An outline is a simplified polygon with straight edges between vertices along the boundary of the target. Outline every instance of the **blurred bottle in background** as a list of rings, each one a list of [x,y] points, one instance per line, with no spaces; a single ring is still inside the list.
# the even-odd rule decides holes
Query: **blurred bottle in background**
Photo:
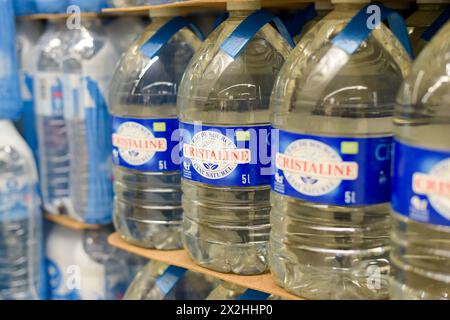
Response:
[[[63,86],[64,119],[68,127],[69,155],[70,160],[69,189],[70,207],[68,211],[69,216],[86,223],[97,224],[105,224],[111,222],[113,197],[112,185],[111,140],[111,118],[108,113],[107,100],[111,78],[120,55],[112,40],[108,36],[104,23],[100,19],[91,17],[82,17],[80,26],[67,31],[67,45],[65,49],[62,70],[64,75]]]
[[[13,8],[12,0],[0,0],[0,130],[0,275],[0,300],[23,299],[36,299],[45,298],[42,258],[42,219],[37,184],[37,173],[32,153],[13,125],[12,120],[17,120],[22,112],[22,102],[20,96],[19,74],[16,53],[16,38]]]
[[[44,208],[48,213],[55,214],[67,213],[69,205],[69,149],[66,123],[64,119],[64,108],[62,63],[66,44],[67,29],[64,20],[49,20],[45,31],[38,43],[36,54],[35,74],[33,91],[35,98],[34,105],[38,138],[40,185]]]
[[[124,299],[127,300],[204,300],[220,282],[219,280],[199,273],[174,266],[170,266],[161,262],[155,261],[151,261],[138,273],[126,293]]]
[[[22,19],[17,20],[17,31],[16,40],[18,55],[19,72],[21,89],[21,94],[23,105],[23,110],[19,125],[19,130],[32,151],[37,164],[38,162],[38,143],[34,105],[34,73],[35,71],[37,44],[43,31],[43,26],[42,21]]]
[[[52,223],[47,223],[46,251],[47,273],[49,299],[56,300],[120,300],[136,274],[142,268],[146,260],[137,256],[121,251],[110,246],[107,242],[107,237],[112,231],[112,227],[103,227],[99,229],[85,230],[74,230]]]

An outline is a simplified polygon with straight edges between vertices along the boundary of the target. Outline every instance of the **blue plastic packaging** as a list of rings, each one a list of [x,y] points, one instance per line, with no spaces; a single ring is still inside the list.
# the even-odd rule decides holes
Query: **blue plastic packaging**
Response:
[[[37,12],[35,0],[13,0],[15,15],[18,16],[30,15],[35,13]]]
[[[0,85],[0,118],[16,120],[20,115],[22,107],[22,102],[20,92],[19,78],[16,52],[14,12],[13,7],[12,0],[0,0]]]
[[[68,5],[68,1],[64,0],[35,0],[35,2],[37,9],[37,13],[65,13]]]
[[[108,5],[106,0],[69,0],[69,4],[79,6],[82,12],[100,12],[101,10],[102,9],[107,7]]]

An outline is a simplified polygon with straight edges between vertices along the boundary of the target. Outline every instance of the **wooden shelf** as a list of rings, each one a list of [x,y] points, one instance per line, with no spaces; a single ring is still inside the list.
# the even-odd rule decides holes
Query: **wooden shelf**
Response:
[[[90,224],[83,223],[76,220],[65,215],[57,215],[46,213],[45,216],[46,220],[50,221],[68,228],[76,230],[96,229],[100,228],[100,225]]]
[[[107,8],[103,9],[103,12],[111,13],[120,12],[126,13],[137,12],[146,12],[150,10],[165,8],[174,8],[197,9],[205,8],[206,9],[225,9],[226,7],[227,0],[189,0],[185,1],[181,1],[164,4],[156,5],[151,5],[137,6],[122,8]],[[273,7],[284,7],[299,4],[310,3],[315,1],[313,0],[261,0],[261,6],[266,8]],[[230,0],[236,2],[244,2],[253,1],[255,0]]]
[[[271,274],[267,273],[262,275],[246,276],[231,274],[217,272],[202,267],[194,263],[185,250],[175,250],[167,251],[146,249],[135,246],[124,241],[117,233],[114,233],[109,236],[108,240],[109,244],[115,247],[149,259],[160,261],[168,264],[181,267],[215,277],[225,281],[239,285],[243,287],[252,289],[276,295],[287,299],[300,300],[302,299],[287,292],[275,284],[272,278]]]

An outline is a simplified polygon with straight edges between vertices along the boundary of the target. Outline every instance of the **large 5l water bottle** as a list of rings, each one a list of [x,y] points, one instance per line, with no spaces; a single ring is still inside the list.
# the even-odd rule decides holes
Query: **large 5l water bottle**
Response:
[[[307,33],[284,65],[274,88],[271,107],[273,129],[272,136],[279,135],[277,151],[272,154],[276,169],[273,179],[271,225],[271,269],[276,282],[292,292],[309,298],[335,299],[346,298],[385,298],[388,292],[390,211],[390,158],[392,135],[392,115],[397,91],[409,68],[409,57],[396,38],[384,24],[371,31],[368,22],[372,12],[381,12],[380,7],[368,7],[358,12],[364,5],[347,0],[334,1],[335,9]],[[403,23],[402,34],[407,40],[406,26],[399,16],[394,16]]]
[[[450,139],[450,84],[448,80],[450,75],[450,23],[447,23],[424,50],[414,64],[411,74],[404,83],[399,93],[398,104],[394,120],[395,128],[395,141],[392,206],[394,211],[391,260],[392,264],[391,297],[395,299],[450,299]]]
[[[111,139],[111,119],[108,113],[107,102],[109,87],[115,66],[120,56],[118,50],[110,39],[101,20],[97,18],[89,18],[83,17],[80,26],[67,32],[68,41],[63,62],[64,79],[63,83],[64,103],[64,117],[68,127],[70,166],[69,187],[70,207],[69,214],[74,218],[89,223],[102,224],[112,221],[112,203],[113,199],[112,186]]]
[[[13,9],[11,0],[0,0],[0,133],[0,276],[0,300],[11,299],[35,299],[44,298],[41,272],[42,236],[42,219],[37,187],[37,172],[31,151],[15,128],[11,120],[17,120],[21,113],[21,105],[17,59],[16,55],[15,30]]]
[[[230,17],[213,31],[193,58],[181,82],[177,105],[183,138],[182,178],[184,221],[184,235],[185,247],[196,262],[204,266],[218,271],[242,274],[255,274],[264,272],[267,268],[267,251],[270,226],[269,222],[270,204],[269,200],[270,186],[270,148],[265,141],[269,138],[269,98],[275,78],[290,50],[288,42],[268,23],[272,18],[267,11],[253,11],[259,8],[259,2],[227,2]],[[235,39],[240,39],[236,47]],[[238,53],[235,48],[243,48]]]
[[[64,104],[62,84],[63,80],[62,73],[62,61],[64,52],[66,29],[65,20],[49,20],[47,28],[38,43],[34,83],[36,124],[38,137],[40,184],[44,207],[48,213],[55,214],[67,212],[69,197],[69,152],[67,130],[64,118]]]
[[[417,0],[418,10],[409,17],[408,16],[407,23],[410,34],[411,42],[415,55],[419,54],[427,44],[430,39],[428,35],[430,28],[433,24],[446,10],[450,10],[450,4],[448,0]],[[448,13],[447,16],[448,19]]]
[[[32,150],[36,160],[38,159],[36,121],[34,111],[34,98],[33,85],[35,69],[35,62],[37,44],[43,30],[41,21],[24,19],[19,19],[17,26],[17,46],[22,100],[23,104],[23,111],[20,123],[20,131],[31,149]]]
[[[110,95],[110,112],[114,115],[113,126],[113,149],[115,192],[114,224],[120,235],[126,240],[144,247],[155,247],[161,249],[181,248],[181,228],[182,218],[179,161],[177,137],[178,119],[176,113],[176,97],[180,80],[192,56],[201,43],[199,39],[188,27],[187,19],[174,16],[179,12],[172,10],[151,10],[152,23],[123,56],[112,81]]]

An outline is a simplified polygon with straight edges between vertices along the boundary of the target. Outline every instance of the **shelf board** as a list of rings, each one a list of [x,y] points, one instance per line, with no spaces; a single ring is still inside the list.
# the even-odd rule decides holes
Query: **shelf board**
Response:
[[[96,229],[100,228],[100,225],[83,223],[76,220],[65,215],[57,215],[46,213],[45,216],[46,220],[50,221],[52,222],[74,230]]]
[[[239,285],[243,287],[252,289],[268,293],[288,299],[297,300],[301,300],[301,298],[291,294],[275,284],[270,273],[260,275],[248,276],[238,275],[213,271],[202,267],[194,263],[185,250],[172,250],[166,251],[160,250],[146,249],[135,246],[124,241],[117,233],[114,233],[109,236],[108,241],[111,246],[121,249],[146,258],[163,262],[172,265],[181,267],[215,277],[225,281]]]
[[[121,8],[107,8],[103,9],[103,12],[111,13],[120,12],[124,13],[139,12],[145,12],[151,10],[165,8],[174,8],[197,9],[205,8],[208,9],[225,9],[226,7],[227,0],[188,0],[186,1],[181,1],[157,5],[152,5],[136,6]],[[291,5],[301,4],[314,2],[314,0],[261,0],[261,6],[266,8],[273,7],[285,7]],[[253,0],[235,0],[231,2],[247,2]]]

